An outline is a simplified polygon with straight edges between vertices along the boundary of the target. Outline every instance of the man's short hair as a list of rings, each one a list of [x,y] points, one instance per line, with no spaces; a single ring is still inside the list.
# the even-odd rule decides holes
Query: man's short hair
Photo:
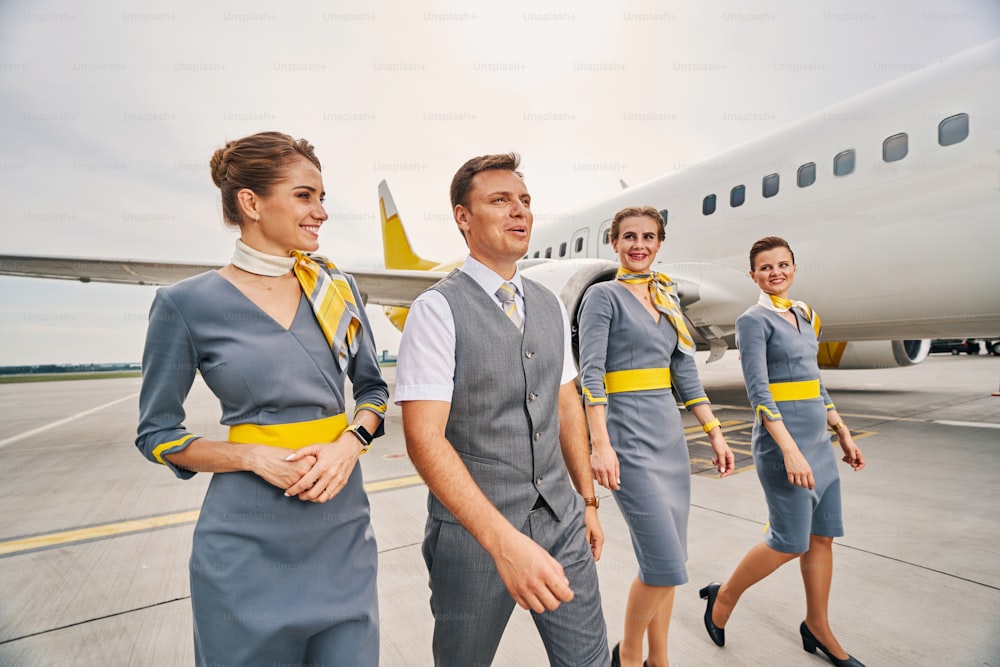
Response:
[[[469,160],[455,173],[450,190],[452,210],[459,204],[468,207],[468,202],[467,198],[475,175],[482,171],[491,170],[505,170],[512,171],[519,177],[523,179],[523,174],[518,171],[520,163],[520,155],[513,153],[478,156]]]

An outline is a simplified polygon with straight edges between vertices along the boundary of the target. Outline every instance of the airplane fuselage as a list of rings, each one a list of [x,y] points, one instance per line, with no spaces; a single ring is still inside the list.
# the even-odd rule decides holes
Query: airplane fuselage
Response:
[[[757,288],[748,277],[748,251],[754,240],[767,235],[783,236],[791,243],[799,268],[792,296],[809,302],[823,315],[825,340],[875,340],[1000,335],[1000,262],[996,256],[1000,241],[1000,52],[999,39],[804,119],[789,127],[726,152],[693,167],[627,189],[554,225],[538,218],[528,258],[616,257],[606,235],[614,213],[627,205],[651,205],[667,212],[666,240],[655,267],[699,292],[685,307],[685,314],[710,337],[709,325],[730,345],[734,319],[757,298]]]

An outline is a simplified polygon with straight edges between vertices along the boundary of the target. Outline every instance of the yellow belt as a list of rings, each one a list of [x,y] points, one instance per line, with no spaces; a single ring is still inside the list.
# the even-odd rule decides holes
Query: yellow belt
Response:
[[[228,437],[229,442],[244,444],[262,444],[291,449],[297,449],[311,444],[332,442],[339,438],[349,424],[346,415],[342,413],[329,417],[316,420],[273,425],[239,424],[230,427]]]
[[[606,373],[604,377],[605,388],[607,393],[613,393],[665,389],[671,387],[670,368],[646,368],[617,371]]]
[[[769,390],[775,402],[817,399],[820,397],[820,379],[813,380],[777,383],[769,384]]]

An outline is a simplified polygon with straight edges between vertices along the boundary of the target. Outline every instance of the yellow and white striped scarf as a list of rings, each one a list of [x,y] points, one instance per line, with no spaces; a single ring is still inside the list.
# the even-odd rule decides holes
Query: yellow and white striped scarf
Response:
[[[293,250],[291,254],[296,259],[294,270],[304,293],[309,301],[319,324],[341,370],[345,372],[351,358],[358,350],[361,333],[360,312],[350,285],[345,275],[339,271],[335,265],[326,258],[318,255],[309,255]]]
[[[691,355],[695,350],[693,339],[685,323],[678,299],[674,290],[674,284],[666,274],[653,271],[643,274],[635,274],[627,272],[624,268],[619,268],[616,279],[629,284],[648,284],[653,303],[658,311],[667,317],[677,334],[678,340],[678,347],[685,353]]]
[[[791,300],[761,292],[758,301],[758,305],[774,312],[779,313],[787,312],[792,308],[797,308],[812,326],[818,340],[819,339],[821,330],[821,321],[819,315],[804,302]]]

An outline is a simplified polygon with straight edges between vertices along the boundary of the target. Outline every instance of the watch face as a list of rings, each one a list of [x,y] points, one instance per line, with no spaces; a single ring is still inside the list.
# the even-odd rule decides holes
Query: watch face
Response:
[[[351,425],[347,430],[351,431],[357,435],[364,443],[366,446],[370,445],[373,440],[373,436],[361,425]]]

